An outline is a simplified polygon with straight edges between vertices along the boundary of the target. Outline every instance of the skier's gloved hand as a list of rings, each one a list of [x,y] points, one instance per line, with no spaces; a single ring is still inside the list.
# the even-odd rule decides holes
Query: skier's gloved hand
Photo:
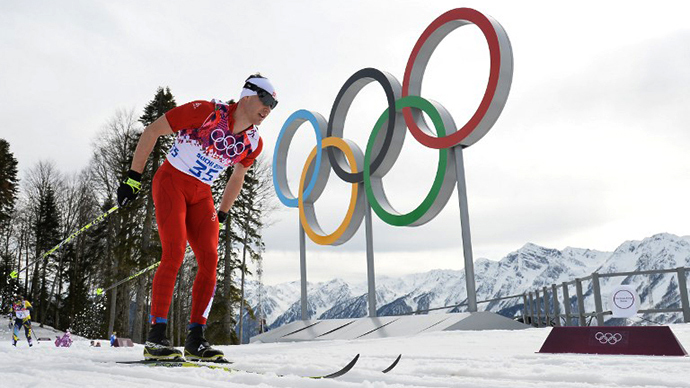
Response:
[[[229,215],[225,212],[219,210],[217,213],[218,216],[218,220],[221,225],[224,224],[228,216]]]
[[[123,206],[133,201],[136,197],[141,188],[141,180],[142,174],[133,170],[129,170],[127,179],[124,180],[120,185],[117,191],[117,201],[119,206]]]

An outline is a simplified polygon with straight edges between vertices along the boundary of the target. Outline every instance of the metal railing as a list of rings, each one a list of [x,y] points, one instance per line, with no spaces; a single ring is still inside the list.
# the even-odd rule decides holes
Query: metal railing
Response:
[[[541,289],[543,295],[540,302],[540,289],[523,294],[523,302],[525,306],[523,310],[523,322],[531,322],[538,327],[552,323],[557,326],[561,326],[561,317],[564,321],[566,326],[587,326],[587,317],[595,318],[598,326],[604,326],[604,315],[612,315],[611,311],[603,311],[600,279],[605,278],[676,273],[681,305],[681,308],[661,308],[639,309],[638,313],[659,313],[682,312],[684,322],[690,322],[690,304],[688,294],[686,273],[690,268],[680,267],[673,269],[665,269],[601,274],[596,272],[586,277],[577,278],[573,281],[551,285],[551,294],[546,286]],[[583,281],[591,281],[592,295],[594,299],[594,312],[586,312],[584,306]],[[577,313],[572,313],[569,292],[570,285],[575,285],[576,295]],[[558,292],[558,288],[562,288],[564,313],[560,313],[559,309],[560,305]],[[542,321],[540,313],[543,309],[546,320]],[[553,308],[549,308],[548,299],[550,295]],[[526,312],[529,299],[529,314]],[[534,314],[535,309],[537,313],[536,320]],[[576,319],[575,324],[572,319]]]
[[[639,313],[659,313],[682,312],[684,322],[690,322],[690,304],[688,293],[686,273],[690,268],[679,267],[674,269],[666,269],[602,274],[595,272],[588,276],[559,284],[554,284],[520,294],[478,301],[477,305],[505,300],[522,298],[523,305],[522,314],[522,321],[537,327],[554,325],[561,326],[561,318],[564,322],[563,326],[586,326],[588,317],[592,319],[596,318],[597,325],[604,326],[604,315],[612,315],[612,311],[603,311],[600,279],[605,278],[676,273],[681,304],[681,308],[645,309],[638,310]],[[585,295],[582,290],[584,281],[592,281],[592,295],[594,299],[594,312],[585,312]],[[454,305],[415,311],[408,314],[419,314],[459,307],[467,306],[466,302]],[[569,286],[574,286],[577,312],[572,312]],[[562,289],[563,312],[560,311],[561,303],[558,289]]]

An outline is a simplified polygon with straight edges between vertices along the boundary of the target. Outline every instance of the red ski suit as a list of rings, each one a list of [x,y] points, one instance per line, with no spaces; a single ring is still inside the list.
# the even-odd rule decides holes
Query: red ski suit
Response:
[[[215,101],[195,101],[175,108],[166,113],[166,119],[177,136],[176,140],[165,161],[154,176],[152,191],[162,249],[162,258],[153,280],[151,316],[152,323],[166,322],[178,271],[182,263],[188,240],[198,262],[198,271],[192,288],[192,307],[190,324],[206,324],[215,290],[218,256],[217,252],[219,227],[216,210],[211,192],[211,184],[226,168],[239,162],[249,168],[262,150],[262,141],[255,126],[237,134],[233,134],[235,104],[229,105]]]

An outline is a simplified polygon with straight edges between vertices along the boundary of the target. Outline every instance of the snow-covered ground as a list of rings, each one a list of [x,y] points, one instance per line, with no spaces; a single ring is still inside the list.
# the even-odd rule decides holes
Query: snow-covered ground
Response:
[[[537,354],[550,329],[546,328],[517,331],[471,331],[439,332],[415,336],[370,340],[264,344],[221,347],[236,367],[268,374],[234,373],[203,368],[167,368],[118,364],[114,362],[141,359],[142,345],[131,348],[110,348],[108,341],[101,340],[104,347],[94,349],[86,339],[77,339],[71,348],[56,348],[52,342],[41,342],[30,349],[23,338],[16,348],[11,346],[11,334],[5,323],[0,330],[0,387],[148,387],[323,387],[533,387],[690,387],[690,357],[658,357]],[[333,380],[309,380],[297,376],[329,373],[344,365],[358,352],[362,356],[352,372]],[[690,349],[690,324],[671,325],[672,330],[686,349]],[[379,373],[400,353],[404,354],[400,364],[389,374]],[[50,329],[36,328],[36,337],[50,337],[53,342],[58,333]]]

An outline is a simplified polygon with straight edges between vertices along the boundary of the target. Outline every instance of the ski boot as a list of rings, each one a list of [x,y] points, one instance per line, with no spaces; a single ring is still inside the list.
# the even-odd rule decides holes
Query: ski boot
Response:
[[[182,352],[172,346],[170,342],[165,336],[165,332],[167,324],[163,323],[153,324],[148,334],[146,343],[144,349],[144,354],[145,360],[184,360]]]
[[[224,357],[224,355],[222,351],[212,348],[208,342],[204,337],[204,327],[200,325],[190,328],[185,343],[185,349],[184,354],[186,359],[193,361],[202,361],[224,363],[230,363]]]

